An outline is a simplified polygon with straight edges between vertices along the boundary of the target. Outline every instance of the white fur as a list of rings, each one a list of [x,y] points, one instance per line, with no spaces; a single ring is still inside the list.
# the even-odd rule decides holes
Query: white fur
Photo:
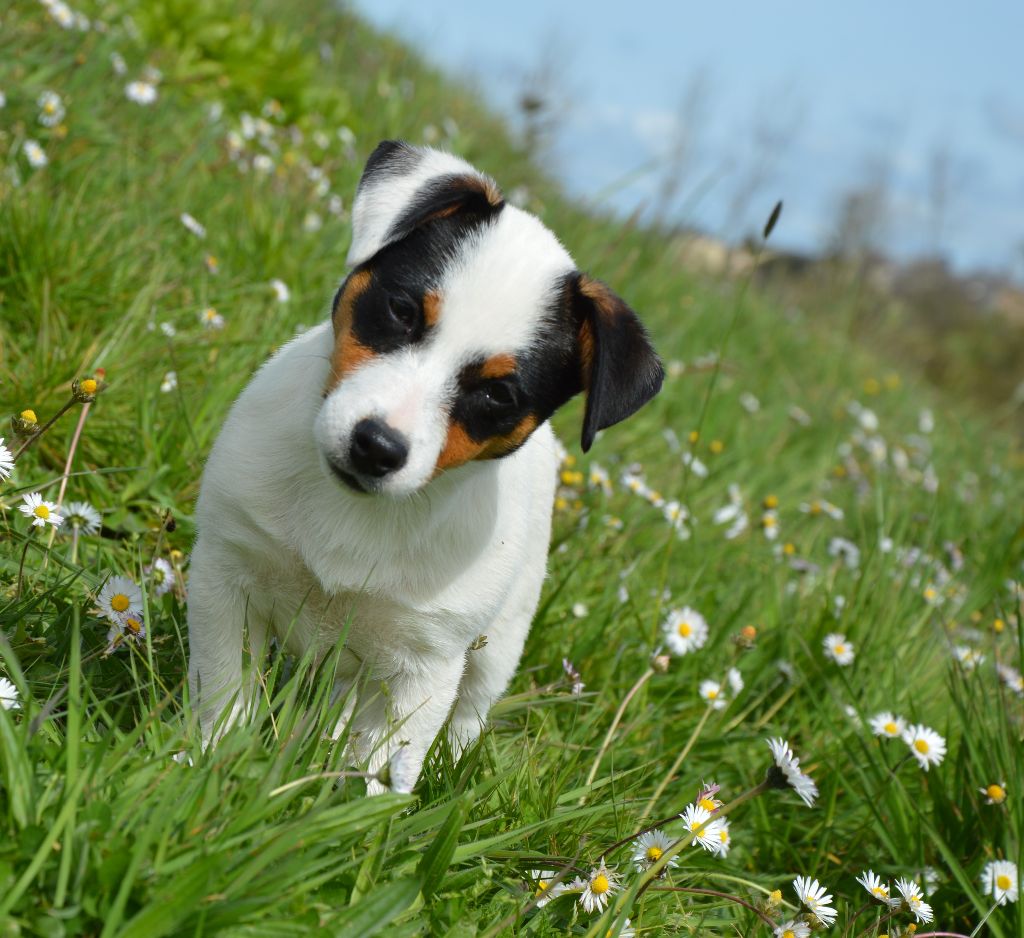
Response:
[[[451,712],[451,741],[459,747],[475,738],[493,701],[503,693],[517,665],[544,579],[558,458],[552,432],[545,423],[520,450],[505,459],[470,463],[442,474],[423,491],[400,498],[356,494],[345,489],[324,467],[320,442],[336,421],[346,422],[341,407],[320,406],[334,336],[328,322],[291,341],[260,369],[231,411],[206,466],[197,508],[199,537],[194,549],[189,593],[190,679],[206,740],[214,736],[221,711],[231,706],[224,728],[246,712],[249,689],[242,683],[243,635],[246,623],[255,653],[272,633],[291,651],[327,653],[347,630],[338,689],[344,693],[364,676],[374,682],[347,713],[356,756],[376,772],[406,740],[401,756],[405,784],[416,778],[425,752]],[[368,365],[344,381],[335,395],[351,385],[353,402],[369,400],[396,376]],[[426,359],[393,402],[389,414],[400,413],[419,378],[428,381],[434,363]],[[484,648],[468,650],[480,634],[488,636]],[[379,681],[387,681],[387,698],[379,692]],[[432,426],[423,437],[441,432]]]

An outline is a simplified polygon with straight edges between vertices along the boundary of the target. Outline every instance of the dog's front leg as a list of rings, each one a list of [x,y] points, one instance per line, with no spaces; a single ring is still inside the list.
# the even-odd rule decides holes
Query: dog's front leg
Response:
[[[257,621],[249,608],[248,595],[230,576],[233,557],[229,547],[209,538],[200,537],[193,551],[188,591],[189,683],[192,705],[199,717],[204,748],[216,740],[245,716],[246,696],[243,684],[243,644],[247,622],[254,655],[262,649],[266,631],[265,624]]]
[[[426,753],[439,733],[452,707],[463,672],[464,662],[462,656],[421,658],[414,667],[405,667],[387,676],[384,680],[374,679],[360,698],[347,725],[354,754],[373,773],[377,773],[390,762],[390,790],[410,792],[419,776]],[[388,789],[380,781],[370,780],[367,793],[378,794]],[[339,733],[346,727],[339,725]]]

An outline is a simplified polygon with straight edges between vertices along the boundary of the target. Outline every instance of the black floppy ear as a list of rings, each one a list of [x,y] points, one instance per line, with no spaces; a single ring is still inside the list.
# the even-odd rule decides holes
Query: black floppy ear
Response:
[[[465,161],[446,152],[389,140],[380,143],[368,159],[356,193],[352,211],[352,241],[347,261],[352,267],[363,263],[387,245],[401,239],[431,219],[461,212],[473,213],[481,217],[500,209],[504,203],[501,193],[495,182]]]
[[[664,375],[662,364],[651,344],[645,329],[634,311],[605,284],[584,274],[578,274],[571,286],[571,300],[579,331],[579,351],[586,401],[581,440],[582,451],[589,451],[597,432],[630,417],[661,390]]]

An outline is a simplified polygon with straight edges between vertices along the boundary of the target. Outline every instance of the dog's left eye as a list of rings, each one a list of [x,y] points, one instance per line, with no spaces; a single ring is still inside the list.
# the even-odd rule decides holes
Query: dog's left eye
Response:
[[[482,386],[476,390],[475,395],[478,401],[486,408],[494,413],[501,413],[515,408],[517,404],[517,397],[515,389],[506,382],[494,382]]]
[[[420,310],[418,304],[409,296],[402,294],[396,294],[389,297],[387,305],[388,313],[395,326],[406,332],[412,332],[418,324],[420,316]]]

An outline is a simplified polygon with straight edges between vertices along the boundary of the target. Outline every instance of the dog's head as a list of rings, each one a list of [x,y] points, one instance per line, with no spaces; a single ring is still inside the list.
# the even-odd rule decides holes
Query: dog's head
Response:
[[[586,452],[598,431],[626,418],[656,394],[662,383],[663,369],[636,314],[604,284],[578,271],[562,244],[537,218],[504,202],[497,184],[461,159],[443,152],[386,140],[377,147],[365,167],[352,210],[353,237],[348,260],[353,269],[336,294],[332,312],[334,342],[330,373],[314,432],[327,467],[353,490],[400,495],[415,492],[440,473],[473,460],[498,459],[515,451],[560,406],[582,390],[587,396],[581,443]]]

